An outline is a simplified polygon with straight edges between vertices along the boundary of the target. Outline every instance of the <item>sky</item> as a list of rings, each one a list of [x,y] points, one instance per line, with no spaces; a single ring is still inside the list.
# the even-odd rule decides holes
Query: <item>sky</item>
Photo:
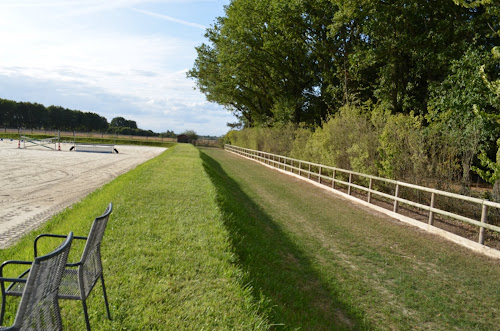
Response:
[[[88,112],[94,112],[107,118],[108,122],[119,116],[136,121],[139,128],[156,132],[173,131],[178,134],[191,129],[200,135],[223,135],[229,130],[225,123],[238,121],[231,113],[219,105],[207,102],[205,96],[195,88],[195,81],[186,77],[186,72],[192,68],[197,55],[195,47],[207,41],[204,37],[205,29],[214,23],[216,17],[224,15],[224,5],[228,4],[230,0],[0,0],[0,98],[18,101],[35,102],[48,106],[53,105]]]

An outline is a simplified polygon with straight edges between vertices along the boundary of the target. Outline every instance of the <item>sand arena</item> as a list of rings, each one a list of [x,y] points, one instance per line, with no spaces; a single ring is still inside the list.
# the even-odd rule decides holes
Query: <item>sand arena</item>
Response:
[[[120,175],[163,152],[165,148],[153,147],[116,145],[119,154],[101,153],[69,152],[71,144],[61,144],[61,151],[55,151],[39,146],[23,149],[18,149],[18,140],[3,139],[0,143],[0,248],[5,248],[12,244],[25,233],[37,227],[58,212],[80,200],[91,192]]]

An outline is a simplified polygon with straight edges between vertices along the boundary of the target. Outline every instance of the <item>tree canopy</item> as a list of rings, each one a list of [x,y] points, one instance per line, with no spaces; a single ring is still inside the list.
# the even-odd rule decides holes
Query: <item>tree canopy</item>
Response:
[[[187,77],[195,78],[198,89],[205,94],[208,100],[223,105],[240,119],[245,126],[272,126],[289,123],[316,126],[339,110],[341,106],[356,101],[383,104],[394,113],[414,113],[424,115],[429,112],[429,99],[453,71],[451,64],[465,56],[471,48],[483,55],[499,44],[498,25],[498,2],[485,0],[473,1],[455,0],[460,6],[449,0],[417,1],[397,0],[391,1],[369,0],[233,0],[225,9],[225,16],[218,18],[206,32],[207,42],[197,47],[197,58]]]

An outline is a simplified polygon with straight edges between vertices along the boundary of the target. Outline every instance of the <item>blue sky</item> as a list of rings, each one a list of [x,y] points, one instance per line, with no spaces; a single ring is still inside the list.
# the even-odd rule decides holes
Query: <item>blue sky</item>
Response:
[[[6,0],[0,0],[0,98],[41,103],[47,106],[56,105],[76,110],[96,112],[110,120],[114,117],[120,116],[136,121],[140,128],[161,132],[172,130],[178,134],[186,130],[193,130],[202,135],[221,135],[229,131],[225,123],[237,121],[230,113],[219,105],[207,102],[204,95],[194,89],[194,81],[186,78],[186,71],[192,68],[196,55],[195,47],[204,42],[205,28],[212,24],[217,16],[224,16],[223,6],[229,4],[228,0]]]

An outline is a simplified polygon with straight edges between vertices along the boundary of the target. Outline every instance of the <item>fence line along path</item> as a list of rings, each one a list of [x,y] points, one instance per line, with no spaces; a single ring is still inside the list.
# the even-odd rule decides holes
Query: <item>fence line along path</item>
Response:
[[[365,174],[274,154],[225,144],[225,150],[253,160],[265,165],[318,185],[357,203],[364,205],[404,222],[441,236],[461,245],[494,258],[500,258],[500,251],[485,244],[487,230],[494,237],[500,236],[500,227],[488,222],[489,215],[498,215],[500,211],[500,204],[488,200],[471,197],[403,182]],[[451,220],[465,226],[470,231],[476,231],[477,241],[472,240],[435,226],[437,216],[444,221]],[[419,221],[412,215],[403,215],[403,206],[412,208],[418,212],[426,214],[426,222]],[[470,208],[457,208],[452,211],[446,209],[446,204],[438,205],[437,200],[445,198],[448,205],[462,206],[466,205]],[[375,204],[375,199],[384,203]]]

